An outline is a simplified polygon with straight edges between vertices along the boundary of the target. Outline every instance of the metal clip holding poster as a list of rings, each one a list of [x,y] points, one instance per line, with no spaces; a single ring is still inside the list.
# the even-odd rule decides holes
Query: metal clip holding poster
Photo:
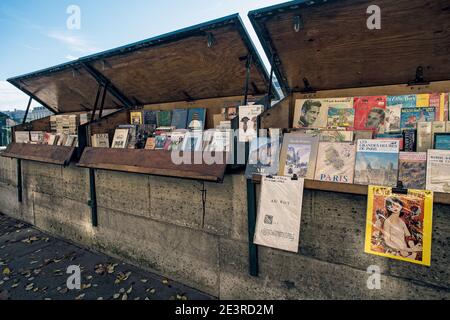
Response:
[[[403,185],[403,182],[402,181],[398,181],[397,187],[393,188],[392,191],[393,193],[400,194],[408,194],[408,189],[405,189]]]

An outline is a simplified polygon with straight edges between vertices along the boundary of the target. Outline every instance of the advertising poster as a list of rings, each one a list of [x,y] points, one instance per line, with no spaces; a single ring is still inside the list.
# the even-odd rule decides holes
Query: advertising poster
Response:
[[[365,251],[367,253],[427,266],[431,266],[431,250],[433,195],[433,191],[417,190],[410,189],[407,194],[397,194],[392,192],[392,188],[375,186],[369,186],[366,232]]]
[[[303,179],[296,180],[286,177],[277,176],[275,177],[264,177],[262,181],[261,190],[261,194],[259,206],[254,241],[255,244],[297,253],[299,248],[299,241],[301,218],[302,206],[304,183]]]

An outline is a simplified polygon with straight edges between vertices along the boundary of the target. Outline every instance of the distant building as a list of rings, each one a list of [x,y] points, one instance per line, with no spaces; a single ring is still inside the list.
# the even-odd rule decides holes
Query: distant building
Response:
[[[15,122],[11,120],[9,116],[7,114],[3,113],[0,112],[0,146],[7,146],[11,141],[11,127],[15,125]]]
[[[39,107],[36,107],[31,111],[27,117],[27,121],[32,121],[40,119],[53,115],[53,112],[42,106],[37,106]]]

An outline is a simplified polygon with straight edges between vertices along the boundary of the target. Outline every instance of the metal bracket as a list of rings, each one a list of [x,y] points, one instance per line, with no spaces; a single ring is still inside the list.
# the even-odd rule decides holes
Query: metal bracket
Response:
[[[408,86],[424,85],[428,85],[431,83],[427,81],[426,81],[424,77],[424,70],[422,66],[418,66],[416,70],[415,80],[410,81],[408,82]]]
[[[302,28],[303,30],[304,26],[303,22],[301,18],[301,16],[294,16],[293,20],[294,30],[297,34]]]
[[[91,209],[92,225],[94,227],[98,227],[98,223],[97,204],[96,192],[95,173],[95,169],[89,169],[89,174],[90,180],[89,178],[90,184],[90,200],[88,200],[88,204]]]
[[[207,46],[208,48],[212,48],[216,43],[216,40],[213,34],[211,33],[207,33]]]
[[[30,96],[29,100],[25,114],[23,119],[22,124],[23,125],[25,124],[28,116],[29,111],[33,98],[31,97]]]
[[[310,84],[309,80],[307,78],[303,78],[304,88],[305,89],[301,90],[301,93],[316,93],[316,90],[314,89],[313,88]]]
[[[22,186],[22,166],[21,159],[17,159],[17,182],[18,198],[18,202],[21,203],[22,203],[23,199],[22,192],[23,187]]]

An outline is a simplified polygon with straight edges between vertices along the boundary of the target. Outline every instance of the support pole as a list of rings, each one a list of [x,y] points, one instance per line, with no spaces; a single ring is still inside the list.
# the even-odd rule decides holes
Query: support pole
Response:
[[[258,277],[259,273],[258,254],[258,247],[253,243],[255,233],[257,212],[256,211],[257,206],[256,201],[256,186],[252,179],[247,179],[247,198],[248,220],[248,234],[249,256],[249,274],[254,277]],[[246,143],[246,158],[248,163],[249,155],[249,143]]]
[[[18,202],[21,203],[22,203],[23,199],[22,193],[22,166],[21,159],[17,159],[17,182],[18,198]]]
[[[95,101],[92,115],[90,123],[91,121],[91,123],[95,120],[95,116],[97,109],[99,100],[102,87],[101,83],[100,85],[99,83],[98,88]]]
[[[252,56],[250,53],[247,58],[246,65],[246,77],[244,93],[244,105],[247,105],[248,103],[248,96],[249,86],[251,71],[252,60]]]
[[[108,84],[105,84],[102,97],[101,102],[99,114],[99,119],[103,118],[102,117],[104,107],[106,96],[107,91],[108,87]]]
[[[26,123],[27,117],[29,112],[29,108],[30,109],[33,98],[31,97],[30,96],[29,101],[27,107],[22,123],[22,125]]]
[[[95,172],[95,169],[89,169],[90,183],[90,199],[88,203],[91,209],[92,225],[94,227],[98,227],[97,203],[96,194]]]
[[[266,109],[267,110],[271,108],[272,96],[273,81],[274,69],[274,56],[272,53],[271,63],[271,67],[269,83],[267,104]]]

